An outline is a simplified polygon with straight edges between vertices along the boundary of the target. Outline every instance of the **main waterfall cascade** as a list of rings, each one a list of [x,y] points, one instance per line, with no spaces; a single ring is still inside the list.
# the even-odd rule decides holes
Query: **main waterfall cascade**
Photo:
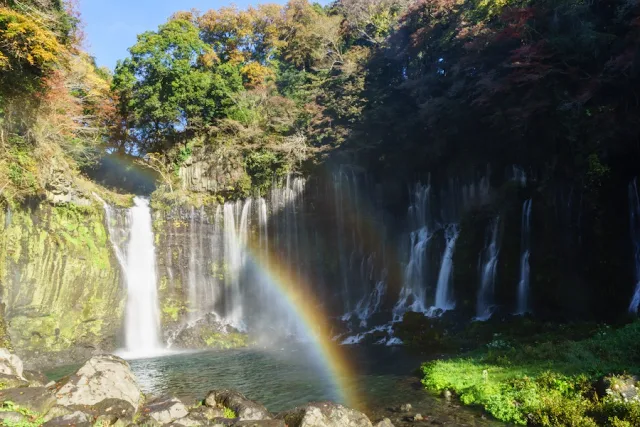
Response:
[[[476,318],[479,320],[486,320],[490,318],[493,313],[494,308],[494,298],[496,277],[500,247],[500,217],[496,217],[489,225],[487,229],[485,241],[485,246],[479,257],[478,264],[480,286],[478,292]]]
[[[163,347],[160,340],[160,321],[158,305],[156,263],[154,240],[151,211],[148,198],[134,197],[134,206],[123,212],[115,212],[108,204],[104,203],[106,219],[110,237],[115,253],[122,270],[127,290],[127,299],[125,317],[125,352],[130,357],[144,357],[154,355],[162,351]]]
[[[637,187],[637,178],[634,178],[630,183],[628,187],[629,201],[630,231],[634,252],[633,252],[635,268],[635,277],[636,281],[635,290],[628,309],[630,313],[637,314],[640,304],[640,199]]]
[[[518,285],[518,292],[517,309],[516,314],[524,314],[530,311],[529,301],[530,287],[530,265],[529,261],[531,250],[531,223],[532,199],[529,199],[524,202],[522,210],[521,235],[520,275]]]

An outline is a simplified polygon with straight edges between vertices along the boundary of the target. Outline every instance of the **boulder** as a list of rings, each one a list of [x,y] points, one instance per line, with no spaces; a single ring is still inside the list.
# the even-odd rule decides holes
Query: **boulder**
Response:
[[[127,362],[120,358],[112,355],[100,355],[92,358],[74,374],[61,381],[56,396],[60,405],[65,406],[81,405],[88,406],[96,405],[106,399],[112,399],[123,400],[129,403],[137,410],[141,401],[141,390]]]
[[[170,424],[171,426],[178,427],[189,427],[202,426],[209,425],[209,421],[194,416],[188,415],[190,416],[183,417],[177,420]]]
[[[241,332],[226,322],[214,313],[210,313],[195,321],[184,325],[172,333],[172,347],[183,349],[226,349],[242,347],[246,347],[248,343],[248,335]]]
[[[69,408],[63,406],[57,405],[55,405],[49,410],[43,418],[45,422],[49,421],[52,419],[72,414],[74,411]]]
[[[399,411],[402,412],[410,412],[412,409],[412,405],[409,403],[405,403],[407,404],[404,404],[399,407]]]
[[[389,418],[384,418],[384,419],[375,424],[375,426],[373,427],[395,427]]]
[[[136,425],[147,427],[158,427],[162,426],[162,424],[152,418],[151,418],[147,416],[144,416],[137,420]]]
[[[223,427],[234,426],[235,424],[238,420],[236,419],[217,418],[213,420],[212,421],[210,425],[213,427]]]
[[[80,411],[76,411],[70,414],[57,417],[50,420],[44,423],[42,427],[60,427],[64,426],[66,427],[70,426],[79,427],[92,427],[91,419],[88,415]]]
[[[188,416],[183,418],[200,423],[200,425],[209,425],[212,418],[208,418],[204,413],[200,412],[190,412]]]
[[[42,387],[46,386],[49,382],[49,380],[42,372],[29,370],[24,370],[23,375],[25,379],[29,382],[30,386],[35,387]]]
[[[284,420],[261,420],[257,421],[239,421],[234,423],[232,427],[287,427]]]
[[[249,420],[253,421],[258,420],[267,420],[271,419],[271,415],[267,409],[262,405],[246,398],[242,393],[231,390],[224,389],[222,390],[216,390],[209,392],[205,400],[205,404],[210,407],[225,407],[234,411],[238,417],[240,421]]]
[[[26,380],[24,378],[13,375],[4,374],[0,374],[0,389],[26,387],[31,384]]]
[[[91,406],[75,405],[70,406],[69,409],[86,413],[95,419],[99,419],[109,425],[112,425],[119,421],[123,423],[128,424],[132,421],[136,412],[135,408],[128,402],[123,400],[110,398]]]
[[[186,417],[189,413],[185,405],[181,401],[176,398],[168,396],[164,396],[150,401],[143,409],[143,413],[148,417],[153,419],[161,424],[168,424],[176,420]]]
[[[212,420],[216,418],[224,418],[224,409],[216,407],[211,407],[204,405],[196,407],[190,410],[190,415],[201,416],[205,417],[208,420]]]
[[[276,418],[284,420],[288,427],[372,427],[372,424],[368,417],[362,413],[345,407],[339,404],[328,402],[320,402],[318,403],[312,403],[278,414]]]
[[[618,402],[640,402],[640,396],[638,387],[640,386],[639,377],[631,375],[608,375],[603,377],[602,377],[596,382],[595,387],[597,394],[601,397],[608,397],[608,398]]]
[[[38,414],[44,414],[55,405],[56,401],[53,392],[46,388],[42,387],[22,387],[20,388],[7,389],[0,391],[0,403],[9,402],[13,402],[16,406],[27,409]]]
[[[23,363],[21,359],[17,356],[11,353],[5,348],[0,348],[0,373],[7,375],[16,376],[22,379],[26,379],[23,376]]]
[[[10,411],[12,412],[0,412],[0,425],[24,425],[28,423],[28,418],[24,415],[18,412]]]

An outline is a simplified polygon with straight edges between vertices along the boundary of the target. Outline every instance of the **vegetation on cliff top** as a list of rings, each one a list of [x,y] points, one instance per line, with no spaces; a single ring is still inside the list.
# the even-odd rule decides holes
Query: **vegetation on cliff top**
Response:
[[[552,333],[544,332],[527,336],[495,335],[493,340],[480,349],[465,356],[447,360],[436,360],[423,365],[423,383],[429,390],[438,391],[450,390],[454,392],[464,404],[479,405],[499,420],[525,425],[552,426],[591,426],[602,425],[618,427],[640,425],[640,404],[637,397],[636,379],[624,375],[640,371],[640,358],[636,348],[640,335],[640,321],[616,329],[605,326],[597,328],[595,334],[588,338],[574,338],[574,328],[556,328]],[[606,376],[621,375],[608,380],[610,390],[606,392]],[[629,391],[623,390],[624,383],[630,380]],[[582,336],[582,328],[578,328],[578,336]]]
[[[193,143],[205,148],[199,154],[242,158],[241,165],[251,180],[249,187],[237,189],[232,196],[246,196],[248,191],[263,193],[274,179],[303,166],[307,160],[341,144],[349,135],[349,127],[357,121],[364,105],[361,95],[367,73],[364,66],[376,43],[381,42],[397,21],[400,11],[408,4],[406,0],[347,1],[325,7],[302,0],[292,0],[286,6],[262,5],[244,10],[229,7],[203,12],[178,12],[156,31],[141,34],[130,52],[130,57],[119,63],[116,69],[113,88],[118,100],[120,126],[116,131],[115,146],[122,151],[139,151],[147,154],[149,161],[158,168],[171,187],[173,178],[167,171],[180,167],[191,156]]]
[[[197,134],[249,148],[267,147],[281,154],[296,149],[323,150],[350,140],[354,147],[392,158],[405,153],[399,146],[421,154],[419,159],[433,163],[469,147],[468,134],[491,143],[479,145],[493,155],[506,148],[509,154],[532,163],[551,154],[580,154],[576,168],[587,170],[590,155],[606,156],[613,150],[624,149],[628,137],[614,144],[614,136],[631,135],[633,94],[624,89],[633,86],[638,7],[625,1],[602,3],[556,0],[509,1],[375,0],[339,0],[325,7],[302,0],[291,0],[286,6],[264,5],[244,10],[229,8],[199,12],[178,12],[156,32],[143,33],[127,58],[118,65],[114,85],[122,122],[120,147],[125,150],[133,145],[161,153]],[[429,143],[417,145],[417,136],[429,133]],[[615,120],[615,129],[600,124]],[[305,138],[297,146],[292,138]]]
[[[92,162],[100,155],[107,129],[112,119],[113,105],[110,94],[109,73],[96,67],[92,59],[80,49],[81,33],[78,28],[78,17],[70,4],[61,2],[17,1],[3,2],[0,8],[0,118],[0,199],[17,201],[25,196],[41,195],[61,180],[71,180],[77,173],[78,167]]]

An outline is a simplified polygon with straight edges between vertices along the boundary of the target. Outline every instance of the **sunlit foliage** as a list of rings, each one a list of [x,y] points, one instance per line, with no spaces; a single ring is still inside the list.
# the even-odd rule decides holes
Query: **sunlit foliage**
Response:
[[[106,142],[107,130],[115,120],[115,110],[110,91],[110,73],[97,68],[92,58],[83,53],[79,47],[82,36],[77,26],[79,18],[71,5],[56,1],[15,1],[6,2],[0,9],[0,200],[18,198],[42,192],[61,172],[73,176],[78,166],[92,163],[99,155]]]

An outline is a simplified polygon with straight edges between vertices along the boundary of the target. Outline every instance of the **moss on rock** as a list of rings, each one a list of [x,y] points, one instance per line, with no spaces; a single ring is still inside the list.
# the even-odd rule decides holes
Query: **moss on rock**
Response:
[[[116,332],[120,325],[124,307],[124,293],[120,285],[120,275],[117,262],[112,255],[102,209],[98,205],[78,206],[72,204],[52,206],[46,203],[33,202],[25,205],[4,208],[1,215],[4,232],[0,234],[0,279],[4,285],[2,291],[2,299],[5,305],[9,333],[16,350],[23,354],[33,351],[60,351],[76,346],[89,346],[108,349],[114,347]]]

